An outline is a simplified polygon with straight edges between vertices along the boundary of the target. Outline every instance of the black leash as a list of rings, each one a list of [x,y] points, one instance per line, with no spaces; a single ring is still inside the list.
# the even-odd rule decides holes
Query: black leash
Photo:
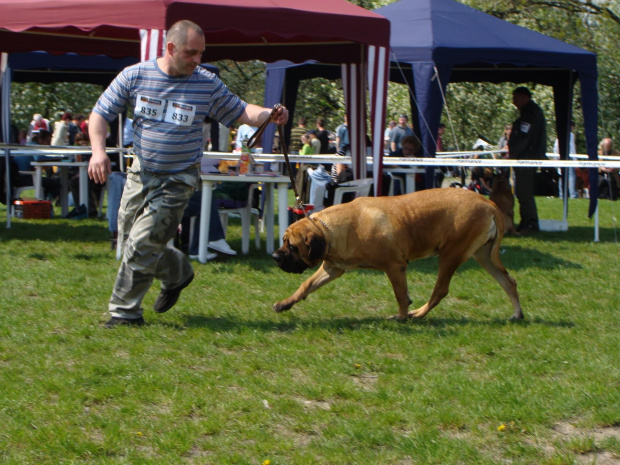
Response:
[[[290,161],[289,161],[286,144],[284,139],[283,126],[281,125],[277,125],[278,132],[280,143],[284,156],[289,174],[296,201],[294,208],[295,210],[302,210],[295,213],[299,214],[303,211],[304,216],[308,216],[300,196],[297,190]],[[247,143],[248,148],[253,148],[257,143],[267,126],[280,108],[283,106],[279,103],[273,106],[273,108],[270,115],[250,138]]]

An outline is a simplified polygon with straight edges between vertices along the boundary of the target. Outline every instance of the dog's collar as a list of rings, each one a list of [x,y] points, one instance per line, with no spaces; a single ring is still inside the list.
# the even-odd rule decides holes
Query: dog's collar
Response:
[[[310,216],[309,219],[314,220],[320,222],[323,226],[324,227],[328,230],[329,230],[329,228],[325,222],[319,218],[312,216]]]

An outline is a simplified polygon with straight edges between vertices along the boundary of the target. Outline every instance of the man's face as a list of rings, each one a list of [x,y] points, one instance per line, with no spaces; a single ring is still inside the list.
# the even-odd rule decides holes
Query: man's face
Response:
[[[185,45],[178,46],[174,43],[172,56],[173,60],[173,64],[172,75],[191,75],[194,71],[196,67],[200,65],[202,56],[205,49],[205,38],[195,31],[189,28]]]
[[[402,127],[406,126],[407,122],[408,121],[406,117],[402,116],[399,116],[399,122],[398,124]]]

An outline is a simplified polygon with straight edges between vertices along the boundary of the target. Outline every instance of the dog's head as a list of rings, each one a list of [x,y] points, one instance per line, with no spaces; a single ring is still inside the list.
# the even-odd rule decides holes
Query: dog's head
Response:
[[[305,218],[290,225],[285,232],[283,238],[283,245],[273,253],[273,257],[280,268],[285,271],[291,273],[302,273],[308,268],[314,267],[323,260],[326,249],[326,242],[321,230],[309,219]]]

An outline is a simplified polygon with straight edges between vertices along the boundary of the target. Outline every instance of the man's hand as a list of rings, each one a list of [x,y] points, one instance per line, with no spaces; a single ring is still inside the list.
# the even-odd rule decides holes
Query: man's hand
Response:
[[[111,172],[111,163],[109,157],[105,151],[97,151],[93,148],[93,154],[90,160],[88,168],[88,174],[90,179],[99,184],[103,184],[107,181],[107,177]]]
[[[284,125],[288,122],[289,113],[287,108],[283,106],[281,106],[275,113],[272,118],[272,121],[276,123],[278,125]]]

